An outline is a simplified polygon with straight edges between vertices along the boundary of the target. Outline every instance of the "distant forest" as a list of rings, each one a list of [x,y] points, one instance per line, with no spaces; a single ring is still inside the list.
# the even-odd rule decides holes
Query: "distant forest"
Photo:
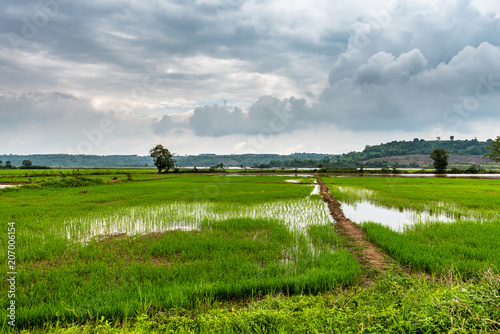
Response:
[[[263,168],[276,167],[307,168],[330,167],[358,167],[362,164],[366,167],[394,167],[394,164],[379,158],[399,156],[418,155],[428,155],[434,148],[444,148],[452,155],[481,156],[488,153],[487,148],[492,140],[485,141],[471,140],[437,140],[429,141],[416,138],[411,141],[397,141],[373,146],[367,145],[362,152],[351,152],[339,155],[307,153],[295,153],[290,155],[264,154],[223,155],[209,154],[204,154],[193,156],[175,156],[177,167],[209,167],[213,166],[224,167],[244,167]],[[153,166],[153,160],[149,156],[127,155],[110,155],[106,156],[90,155],[44,154],[35,155],[0,155],[0,161],[3,161],[2,167],[8,160],[12,166],[22,166],[23,160],[30,160],[33,166],[68,167],[138,167]],[[419,167],[417,163],[412,163],[410,167]],[[400,164],[399,167],[409,167]]]

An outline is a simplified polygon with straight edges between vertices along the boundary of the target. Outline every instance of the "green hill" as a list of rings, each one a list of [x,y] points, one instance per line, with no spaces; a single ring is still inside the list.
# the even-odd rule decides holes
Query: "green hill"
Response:
[[[457,140],[435,141],[426,141],[423,139],[416,138],[412,141],[394,141],[389,143],[372,146],[367,145],[363,151],[359,155],[360,159],[364,160],[383,157],[409,155],[428,155],[434,148],[442,148],[447,150],[452,155],[483,155],[488,153],[487,148],[491,142],[491,139],[483,142],[476,139],[470,140]]]

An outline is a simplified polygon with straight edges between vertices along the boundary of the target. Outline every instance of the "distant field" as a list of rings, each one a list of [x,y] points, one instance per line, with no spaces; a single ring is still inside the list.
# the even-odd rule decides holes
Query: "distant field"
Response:
[[[0,171],[0,179],[12,182],[34,182],[22,188],[0,190],[0,218],[3,235],[7,235],[7,222],[15,222],[16,240],[17,300],[19,307],[17,315],[19,329],[59,320],[68,323],[103,317],[116,320],[129,318],[148,310],[165,310],[183,307],[190,308],[215,301],[249,298],[277,292],[288,294],[315,293],[353,284],[361,269],[353,255],[342,249],[343,241],[334,233],[326,207],[317,195],[310,196],[313,186],[285,182],[290,179],[310,183],[313,179],[293,176],[275,177],[224,177],[207,175],[151,174],[152,170],[86,170],[84,175],[71,176],[71,170],[50,170],[50,174],[29,173],[18,171]],[[6,258],[7,244],[2,242],[1,255]],[[8,303],[6,294],[1,294],[0,301],[4,306]],[[7,282],[2,279],[1,290],[6,292]],[[124,182],[101,183],[115,178]],[[7,270],[3,265],[1,276],[6,278]],[[5,320],[6,312],[4,307],[0,313]]]
[[[156,174],[157,170],[153,168],[132,168],[128,169],[112,168],[100,168],[96,169],[84,168],[66,168],[62,169],[49,169],[39,170],[35,169],[31,170],[27,169],[0,169],[0,184],[17,183],[26,183],[47,181],[51,179],[58,179],[62,177],[80,176],[87,177],[98,178],[107,181],[115,179],[127,179],[129,175],[133,179],[160,178],[166,177],[166,174]]]
[[[398,156],[389,156],[378,158],[374,158],[363,161],[363,163],[385,161],[393,163],[397,163],[401,165],[408,165],[412,163],[416,163],[420,165],[425,165],[432,166],[433,160],[427,155],[402,155]],[[475,164],[499,168],[500,165],[490,161],[491,160],[486,159],[481,155],[450,155],[448,161],[451,165],[458,165]]]

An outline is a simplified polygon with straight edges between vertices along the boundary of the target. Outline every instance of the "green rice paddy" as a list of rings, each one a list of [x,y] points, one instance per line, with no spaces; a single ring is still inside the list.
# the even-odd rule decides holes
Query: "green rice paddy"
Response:
[[[18,327],[39,326],[63,316],[69,323],[103,317],[110,319],[126,319],[147,308],[166,310],[179,307],[192,308],[199,304],[216,301],[247,298],[280,292],[288,294],[317,293],[353,283],[361,270],[353,256],[342,248],[342,241],[333,231],[326,207],[318,195],[310,196],[313,186],[284,182],[292,177],[227,177],[199,175],[170,175],[166,178],[156,180],[91,184],[79,186],[48,180],[33,187],[8,189],[0,192],[2,231],[7,236],[7,222],[16,222],[17,303],[22,306],[17,310]],[[7,296],[2,293],[1,302],[7,304]],[[2,256],[6,257],[6,249],[3,243]],[[2,268],[2,275],[6,276],[6,269]]]
[[[363,224],[363,228],[371,240],[380,246],[400,262],[428,272],[442,273],[453,270],[466,277],[480,274],[489,268],[497,272],[500,268],[500,192],[500,180],[419,178],[410,178],[352,177],[354,178],[329,178],[325,180],[331,185],[332,194],[339,200],[352,203],[361,200],[368,200],[382,206],[420,211],[445,213],[456,220],[451,223],[440,222],[420,223],[406,227],[402,233],[398,233],[383,225],[371,222]]]
[[[457,332],[498,330],[500,321],[498,287],[500,212],[498,206],[500,180],[418,179],[367,177],[322,177],[338,200],[351,203],[362,200],[397,209],[444,213],[458,221],[451,223],[415,224],[399,234],[380,224],[367,223],[362,226],[370,239],[403,264],[425,271],[441,279],[430,282],[390,271],[367,286],[363,285],[367,274],[345,246],[347,241],[336,234],[325,204],[318,195],[312,195],[314,178],[301,175],[266,176],[206,174],[157,174],[151,169],[122,169],[6,171],[0,172],[0,184],[21,183],[25,186],[0,189],[1,235],[8,236],[9,221],[15,223],[17,330],[28,332],[89,332],[102,333],[157,332],[368,332],[447,332],[461,324]],[[8,306],[8,282],[2,279],[0,303]],[[1,307],[2,331],[9,331],[6,307]],[[2,237],[0,252],[7,259],[7,238]],[[3,265],[0,275],[7,277],[8,269]]]

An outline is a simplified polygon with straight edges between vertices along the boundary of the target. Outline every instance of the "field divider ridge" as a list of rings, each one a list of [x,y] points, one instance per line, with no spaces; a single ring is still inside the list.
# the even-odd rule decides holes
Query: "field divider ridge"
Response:
[[[327,204],[331,215],[335,222],[335,229],[338,235],[345,236],[349,245],[349,250],[354,253],[360,262],[361,265],[370,269],[383,273],[388,269],[395,266],[400,267],[398,263],[387,255],[383,250],[368,240],[366,234],[359,225],[356,224],[346,218],[341,208],[341,204],[331,195],[329,187],[322,181],[318,175],[317,180],[320,186],[320,193],[323,199]]]

